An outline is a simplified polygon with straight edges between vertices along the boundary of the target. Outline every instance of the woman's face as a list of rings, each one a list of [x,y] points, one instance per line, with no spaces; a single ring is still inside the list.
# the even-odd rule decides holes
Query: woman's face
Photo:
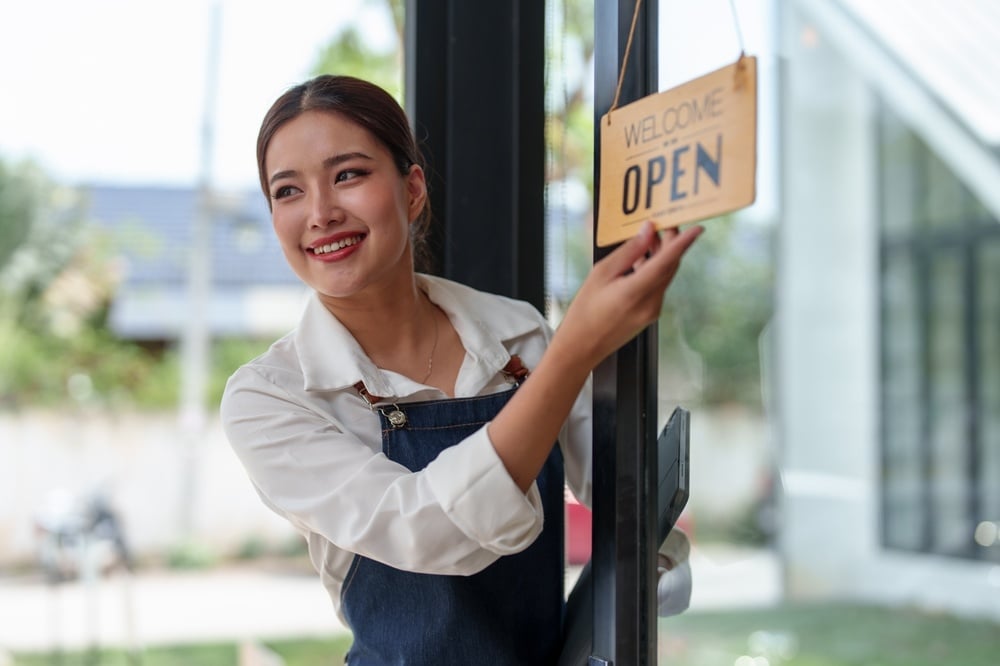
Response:
[[[423,209],[426,193],[423,171],[415,165],[406,176],[400,174],[388,149],[366,129],[336,113],[308,110],[280,127],[273,135],[264,155],[271,199],[273,225],[287,261],[296,274],[327,301],[400,288],[400,281],[411,281],[413,268],[408,227]]]

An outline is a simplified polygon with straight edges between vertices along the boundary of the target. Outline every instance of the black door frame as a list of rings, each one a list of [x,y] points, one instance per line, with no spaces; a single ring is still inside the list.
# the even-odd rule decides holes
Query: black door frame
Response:
[[[407,0],[406,105],[429,164],[428,179],[434,220],[431,241],[435,272],[479,289],[527,300],[544,312],[544,122],[545,2],[538,0],[481,3],[464,0]],[[593,664],[656,664],[656,552],[655,477],[657,330],[655,324],[598,367],[594,374],[594,495],[592,561],[594,588]],[[595,0],[595,165],[599,163],[599,120],[612,105],[637,0]],[[657,2],[642,3],[618,103],[623,105],[657,91]],[[608,252],[595,247],[595,260]],[[595,191],[600,179],[595,166]]]
[[[466,0],[407,0],[406,43],[406,106],[429,165],[428,182],[433,219],[431,231],[432,271],[481,290],[526,300],[544,312],[544,256],[545,108],[544,103],[545,3],[539,0],[509,0],[505,2],[470,2]]]
[[[658,329],[655,323],[598,367],[594,374],[594,489],[593,560],[595,588],[594,611],[594,654],[610,663],[648,665],[656,664],[656,560],[656,454],[657,392]],[[637,1],[640,6],[618,102],[619,107],[658,91],[657,44],[658,3],[635,0],[595,0],[595,210],[599,210],[600,172],[600,120],[613,104]],[[611,249],[594,247],[595,260],[603,258]]]

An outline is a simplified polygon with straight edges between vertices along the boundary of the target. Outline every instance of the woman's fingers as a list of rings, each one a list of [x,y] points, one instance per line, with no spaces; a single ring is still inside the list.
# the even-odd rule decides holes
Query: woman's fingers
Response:
[[[642,225],[638,233],[616,248],[597,264],[614,276],[622,275],[627,272],[643,259],[652,246],[656,239],[656,233],[652,222],[646,221]]]
[[[655,267],[649,270],[662,270],[666,264],[678,261],[703,230],[700,226],[689,227],[682,232],[675,227],[657,233],[652,222],[646,220],[638,233],[613,251],[598,263],[613,276],[619,276],[649,263],[650,259],[656,258]]]
[[[650,257],[662,264],[677,263],[683,255],[703,231],[703,227],[695,226],[686,229],[682,232],[678,229],[671,229],[664,232],[658,250]]]
[[[671,281],[680,263],[680,259],[704,229],[698,225],[681,231],[677,229],[668,229],[659,233],[654,233],[648,244],[648,251],[632,262],[631,267],[635,274],[627,276],[641,288],[659,285],[663,288]],[[615,276],[622,276],[626,271],[616,271]]]
[[[582,286],[561,325],[563,336],[575,340],[573,347],[599,360],[628,340],[651,321],[656,319],[662,307],[663,295],[679,266],[680,258],[701,232],[701,228],[695,227],[682,232],[672,229],[657,235],[652,224],[646,222],[638,234],[624,243],[598,262]]]
[[[665,231],[655,244],[647,257],[637,264],[633,273],[622,277],[621,287],[631,293],[636,309],[636,314],[646,320],[656,319],[661,309],[663,294],[672,281],[680,265],[680,261],[683,255],[704,229],[700,227],[693,227],[682,232],[675,229]]]

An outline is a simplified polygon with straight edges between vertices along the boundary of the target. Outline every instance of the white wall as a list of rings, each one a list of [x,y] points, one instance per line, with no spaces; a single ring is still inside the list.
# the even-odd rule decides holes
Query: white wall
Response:
[[[215,419],[191,448],[196,454],[185,458],[182,433],[174,414],[88,413],[83,411],[0,414],[0,565],[33,560],[36,544],[33,528],[34,518],[59,491],[82,494],[96,487],[105,487],[122,517],[130,543],[138,554],[162,553],[165,549],[179,545],[186,535],[187,507],[191,507],[190,538],[218,555],[232,554],[250,538],[259,537],[277,544],[294,539],[294,532],[260,503]],[[187,492],[184,478],[191,478],[193,492]],[[194,475],[186,476],[187,469],[196,470]]]
[[[1000,618],[1000,570],[990,565],[934,556],[885,551],[880,545],[878,339],[877,137],[874,128],[874,91],[839,49],[844,45],[797,7],[820,3],[782,3],[781,34],[783,84],[781,96],[783,217],[780,230],[776,308],[778,432],[783,486],[780,547],[785,566],[786,590],[792,598],[846,598],[908,604]]]
[[[877,451],[877,327],[876,220],[873,211],[874,150],[870,93],[859,79],[844,67],[821,30],[787,11],[784,20],[783,155],[783,218],[780,237],[776,306],[779,416],[781,424],[782,476],[784,490],[782,548],[786,558],[788,591],[797,596],[844,595],[844,581],[863,559],[870,556],[877,544],[875,467]]]
[[[105,483],[124,519],[128,537],[140,555],[159,556],[184,539],[186,514],[193,515],[192,538],[202,547],[220,556],[234,553],[251,538],[259,538],[273,548],[298,538],[285,522],[266,509],[258,499],[216,421],[211,421],[203,438],[194,445],[193,467],[187,467],[183,434],[174,414],[32,412],[20,414],[0,414],[0,567],[34,561],[36,544],[32,527],[35,516],[59,489],[80,494]],[[698,538],[698,521],[722,520],[739,515],[759,499],[775,465],[771,432],[759,413],[737,407],[709,410],[686,399],[683,404],[693,410],[691,426],[691,494],[687,509],[694,540]],[[196,469],[189,503],[183,501],[187,471]]]

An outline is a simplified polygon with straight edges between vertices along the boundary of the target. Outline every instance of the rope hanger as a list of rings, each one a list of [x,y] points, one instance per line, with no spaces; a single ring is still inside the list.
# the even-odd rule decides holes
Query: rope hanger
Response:
[[[610,124],[610,113],[618,108],[620,95],[633,41],[635,29],[642,4],[642,0],[636,0],[632,19],[617,83],[614,99],[607,115]],[[734,0],[729,0],[729,4],[738,42],[740,49],[738,61],[745,56],[745,49],[742,32]]]

